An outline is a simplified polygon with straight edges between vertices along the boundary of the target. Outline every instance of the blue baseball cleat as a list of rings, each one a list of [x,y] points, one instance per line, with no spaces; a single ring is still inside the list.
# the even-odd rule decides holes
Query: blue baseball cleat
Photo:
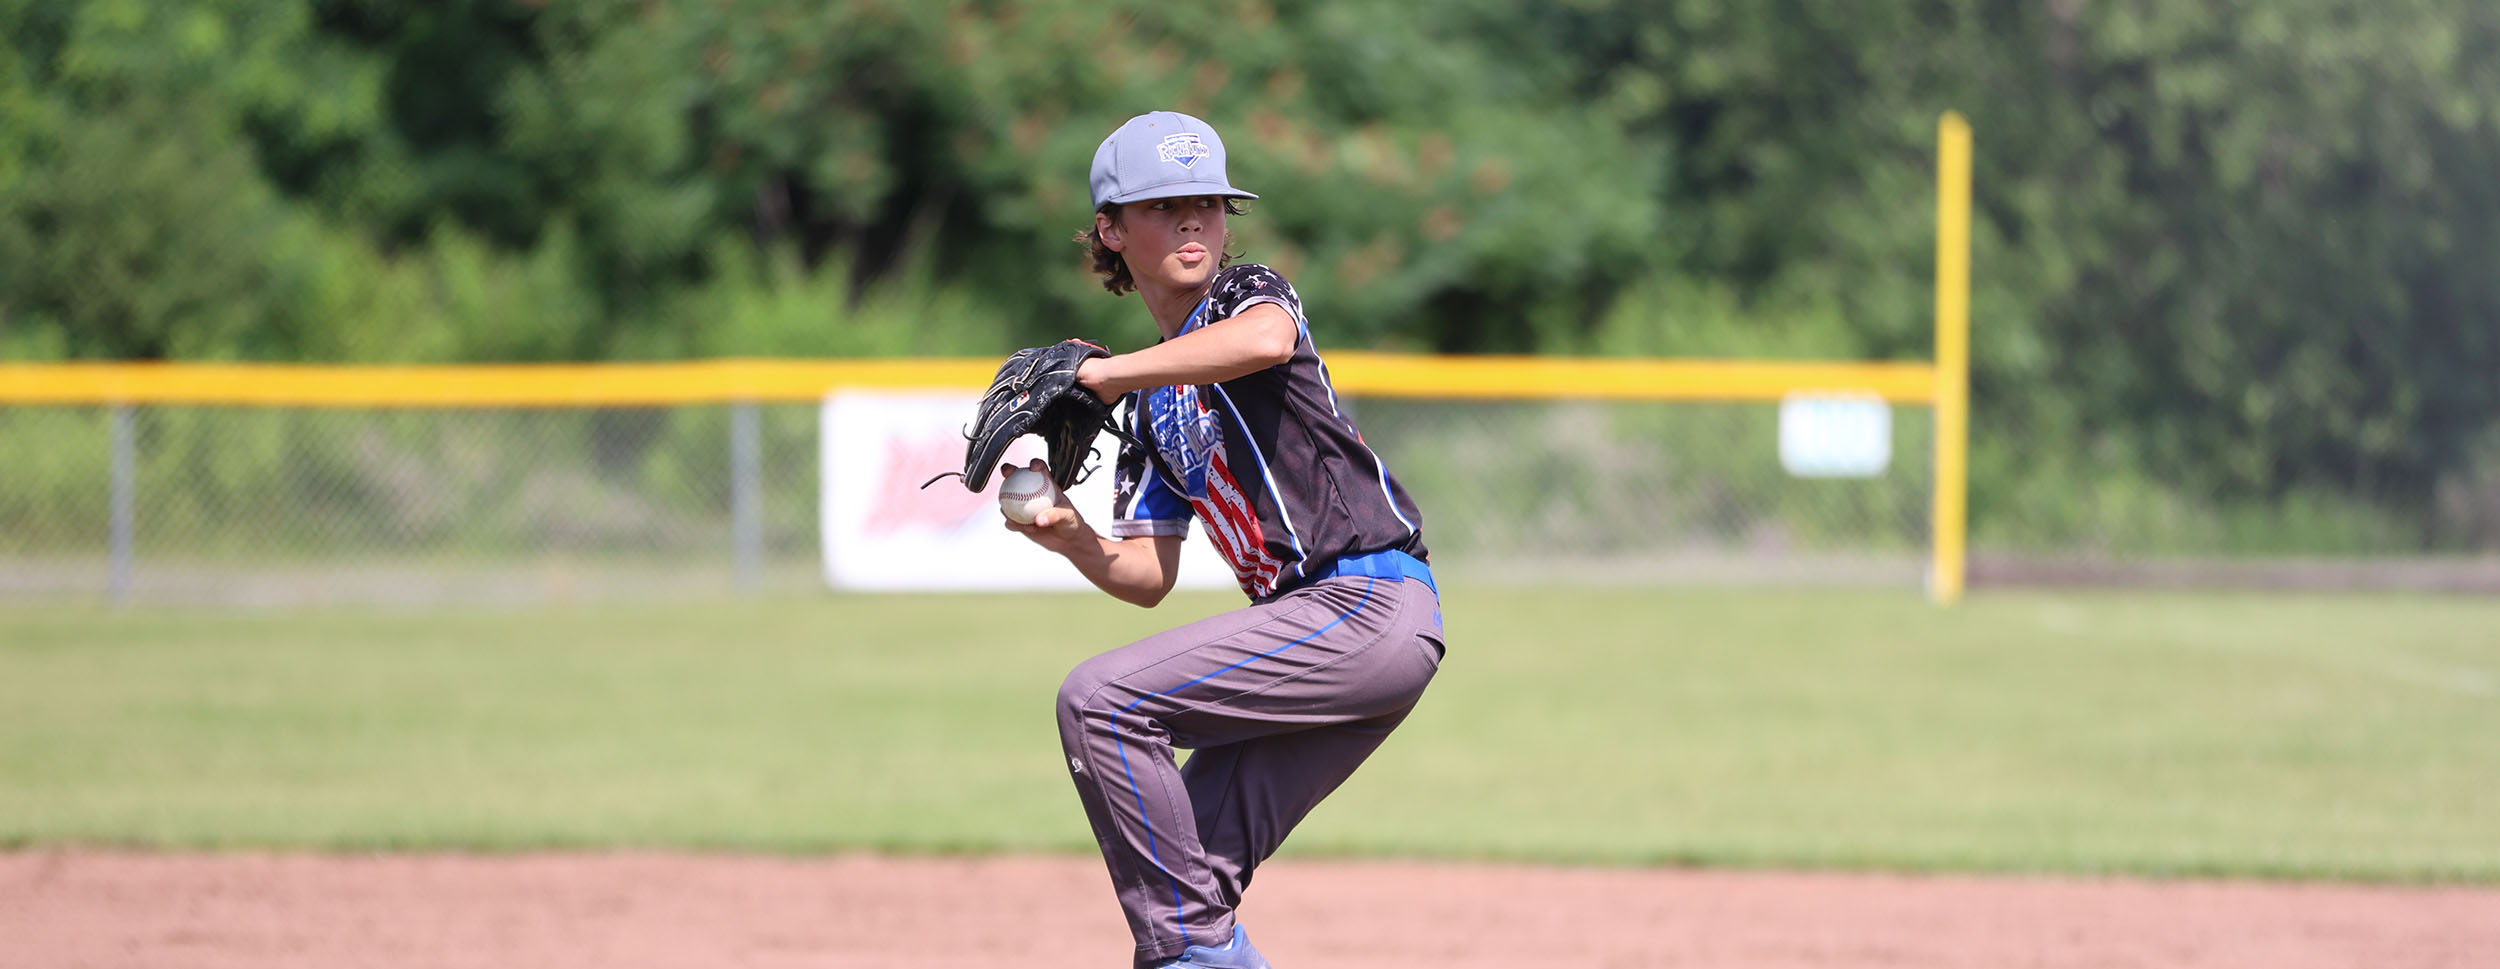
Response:
[[[1223,947],[1189,946],[1178,958],[1158,964],[1157,969],[1272,969],[1270,964],[1249,941],[1245,931],[1237,924],[1231,939]]]

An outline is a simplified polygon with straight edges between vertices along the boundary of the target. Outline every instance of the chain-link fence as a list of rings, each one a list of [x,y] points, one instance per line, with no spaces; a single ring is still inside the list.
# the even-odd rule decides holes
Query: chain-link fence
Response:
[[[1916,589],[1928,562],[1933,471],[1930,411],[1926,407],[1892,406],[1891,461],[1871,477],[1798,477],[1784,467],[1779,450],[1779,405],[1768,403],[1538,401],[1500,402],[1384,399],[1355,402],[1358,424],[1422,507],[1437,568],[1502,579],[1592,582],[1877,584]]]
[[[3,408],[0,417],[0,595],[128,601],[303,602],[542,601],[801,587],[815,579],[814,409],[808,405],[744,404],[629,408],[368,410],[185,406]]]
[[[0,406],[0,596],[20,600],[285,604],[336,602],[529,602],[802,590],[819,586],[817,406],[800,402],[563,409],[367,409],[168,405]],[[1857,479],[1792,478],[1777,456],[1777,405],[1554,401],[1468,402],[1382,398],[1351,400],[1368,437],[1423,506],[1436,563],[1450,574],[1509,580],[1918,584],[1926,559],[1931,472],[1928,409],[1895,406],[1893,460],[1881,476]]]

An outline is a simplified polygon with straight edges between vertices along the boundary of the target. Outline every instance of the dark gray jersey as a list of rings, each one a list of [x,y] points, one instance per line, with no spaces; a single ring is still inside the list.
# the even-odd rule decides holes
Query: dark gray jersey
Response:
[[[1217,385],[1172,385],[1138,392],[1128,415],[1131,430],[1153,450],[1124,445],[1116,463],[1113,535],[1183,535],[1192,516],[1198,519],[1248,596],[1260,600],[1297,584],[1341,557],[1395,549],[1425,559],[1421,514],[1340,406],[1298,298],[1284,278],[1265,266],[1252,264],[1222,269],[1181,333],[1232,317],[1260,303],[1276,303],[1293,317],[1299,332],[1291,360]]]

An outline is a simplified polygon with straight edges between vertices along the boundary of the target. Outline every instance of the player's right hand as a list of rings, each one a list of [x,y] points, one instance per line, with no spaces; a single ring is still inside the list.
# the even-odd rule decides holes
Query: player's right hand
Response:
[[[1038,513],[1032,523],[1019,523],[1002,516],[1002,523],[1008,530],[1017,532],[1048,549],[1064,553],[1084,549],[1090,529],[1063,491],[1053,506]],[[1045,462],[1037,458],[1030,461],[1029,466],[1034,471],[1048,471]],[[1002,463],[998,472],[1002,476],[1016,469],[1012,464]]]

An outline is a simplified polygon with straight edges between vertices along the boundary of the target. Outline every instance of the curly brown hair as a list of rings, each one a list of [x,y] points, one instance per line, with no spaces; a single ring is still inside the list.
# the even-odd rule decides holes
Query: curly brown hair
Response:
[[[1087,247],[1092,272],[1103,277],[1102,285],[1111,295],[1122,296],[1137,289],[1133,277],[1121,253],[1111,249],[1103,242],[1097,224],[1090,224],[1073,236],[1072,241]],[[1219,255],[1219,269],[1228,265],[1240,255],[1233,252],[1229,228]],[[1122,203],[1106,203],[1098,208],[1098,214],[1108,216],[1115,225],[1120,224]],[[1229,217],[1246,214],[1236,198],[1226,197],[1224,201],[1224,210]]]

